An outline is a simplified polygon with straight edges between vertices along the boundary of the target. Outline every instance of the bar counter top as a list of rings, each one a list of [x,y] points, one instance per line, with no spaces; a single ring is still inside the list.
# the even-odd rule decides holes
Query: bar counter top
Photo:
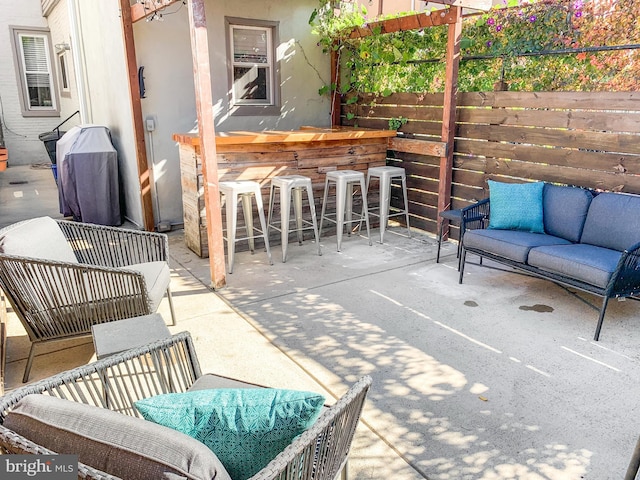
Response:
[[[264,131],[260,132],[242,131],[222,132],[216,134],[216,146],[247,144],[282,143],[345,140],[384,138],[391,138],[396,136],[396,130],[379,130],[349,127],[320,128],[316,127],[302,127],[298,130],[290,131]],[[172,139],[179,143],[194,146],[199,146],[200,140],[197,133],[175,133]]]

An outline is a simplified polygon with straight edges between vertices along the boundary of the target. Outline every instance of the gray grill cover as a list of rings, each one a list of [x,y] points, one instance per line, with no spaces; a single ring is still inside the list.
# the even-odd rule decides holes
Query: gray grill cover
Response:
[[[117,226],[122,224],[121,215],[118,176],[118,162],[117,153],[112,144],[109,129],[103,126],[89,125],[82,125],[71,128],[57,143],[56,149],[60,213],[66,216],[73,216],[74,220],[95,224]]]

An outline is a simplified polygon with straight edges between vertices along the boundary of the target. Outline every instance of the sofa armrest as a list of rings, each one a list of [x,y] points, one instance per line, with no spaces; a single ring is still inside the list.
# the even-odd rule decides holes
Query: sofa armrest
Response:
[[[83,223],[61,220],[57,220],[59,226],[72,247],[79,262],[94,265],[118,267],[155,261],[168,261],[168,237],[164,234]]]
[[[462,211],[461,234],[464,234],[465,231],[469,229],[482,229],[487,228],[489,222],[490,208],[490,202],[488,197],[474,204],[463,208]]]
[[[606,289],[607,296],[611,297],[626,296],[631,296],[640,294],[640,242],[624,251]]]

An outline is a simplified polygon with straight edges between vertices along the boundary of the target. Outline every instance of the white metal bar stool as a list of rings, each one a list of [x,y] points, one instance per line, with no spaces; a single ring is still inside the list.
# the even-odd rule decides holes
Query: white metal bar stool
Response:
[[[362,198],[362,209],[360,214],[355,214],[356,220],[360,222],[365,221],[367,230],[367,236],[369,240],[369,245],[372,245],[368,214],[365,179],[363,172],[351,170],[337,170],[326,173],[323,201],[319,233],[321,237],[324,220],[335,223],[337,227],[337,250],[340,251],[342,241],[344,224],[347,224],[347,234],[350,236],[354,219],[353,204],[353,188],[355,184],[359,184]],[[331,183],[335,183],[336,191],[336,210],[335,214],[326,214],[327,199]],[[335,215],[335,220],[329,217]]]
[[[248,240],[250,250],[253,254],[255,249],[255,244],[254,240],[261,237],[264,239],[265,247],[270,264],[273,265],[268,239],[267,230],[260,187],[259,183],[252,181],[227,181],[219,183],[219,187],[220,193],[225,196],[223,200],[226,204],[226,210],[227,236],[224,238],[227,243],[229,273],[233,273],[233,269],[235,254],[235,244],[239,241]],[[247,236],[238,238],[236,235],[237,223],[238,197],[241,197],[246,232]],[[252,206],[251,201],[252,197],[255,199],[260,220],[261,229],[254,228],[253,221]],[[254,230],[256,230],[261,234],[255,235]]]
[[[312,183],[309,177],[298,175],[291,175],[287,176],[281,176],[272,178],[270,187],[269,206],[267,225],[267,233],[272,228],[281,232],[282,258],[285,263],[287,258],[288,241],[290,226],[290,221],[291,199],[293,202],[297,235],[299,244],[302,245],[304,230],[313,230],[318,250],[318,255],[321,255],[321,250],[318,230],[316,213],[312,189]],[[279,192],[280,201],[280,223],[276,225],[273,221],[273,211],[275,200],[275,195]],[[303,191],[306,191],[311,213],[311,221],[305,220],[302,213],[303,201]]]
[[[390,217],[404,215],[406,219],[406,223],[408,231],[408,236],[411,237],[411,232],[409,222],[408,200],[405,169],[400,167],[388,166],[381,166],[368,168],[366,186],[368,195],[371,178],[378,178],[379,182],[379,207],[369,207],[369,214],[380,218],[380,243],[383,243],[385,231]],[[400,179],[401,181],[404,203],[404,209],[399,209],[391,206],[391,188],[393,179]],[[377,209],[378,213],[375,213]]]

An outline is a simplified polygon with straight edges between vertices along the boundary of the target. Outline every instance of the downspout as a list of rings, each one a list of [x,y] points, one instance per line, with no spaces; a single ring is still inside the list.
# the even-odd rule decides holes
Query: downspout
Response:
[[[76,0],[67,0],[69,17],[70,31],[75,77],[77,89],[80,115],[80,123],[89,123],[91,122],[86,91],[86,79],[84,65],[82,61],[83,57],[83,48],[79,32],[79,25]]]

